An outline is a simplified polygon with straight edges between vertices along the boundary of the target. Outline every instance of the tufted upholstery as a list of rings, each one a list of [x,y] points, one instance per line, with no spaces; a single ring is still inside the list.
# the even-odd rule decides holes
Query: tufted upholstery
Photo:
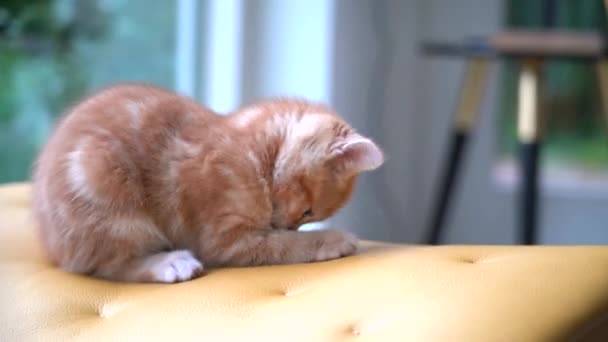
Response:
[[[366,243],[359,255],[330,262],[285,266],[214,270],[204,277],[190,282],[171,285],[144,285],[112,283],[64,273],[49,264],[38,247],[33,227],[29,219],[29,189],[26,184],[0,186],[0,341],[174,341],[439,341],[608,341],[608,247],[496,247],[480,246],[423,247]]]

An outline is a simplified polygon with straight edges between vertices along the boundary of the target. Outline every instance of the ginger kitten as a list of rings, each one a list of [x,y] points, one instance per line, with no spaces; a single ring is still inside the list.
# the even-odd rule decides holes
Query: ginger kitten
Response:
[[[200,276],[204,266],[210,267],[285,264],[328,260],[353,254],[358,241],[352,235],[336,230],[297,232],[299,225],[328,218],[345,204],[352,192],[356,176],[361,172],[378,168],[383,162],[382,152],[371,140],[358,134],[333,112],[324,106],[300,100],[279,99],[266,101],[244,108],[229,116],[220,116],[184,97],[148,85],[118,85],[104,90],[84,100],[65,115],[40,154],[34,174],[34,210],[43,243],[52,261],[67,271],[113,280],[132,282],[181,282]]]

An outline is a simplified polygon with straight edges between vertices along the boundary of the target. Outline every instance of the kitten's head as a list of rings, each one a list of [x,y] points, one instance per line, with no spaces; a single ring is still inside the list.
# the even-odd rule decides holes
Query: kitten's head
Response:
[[[317,111],[287,112],[291,114],[279,115],[270,120],[277,130],[282,133],[273,176],[272,197],[273,205],[272,226],[277,229],[298,229],[302,224],[323,220],[335,214],[337,210],[344,206],[352,194],[355,180],[360,173],[378,168],[384,161],[383,153],[377,145],[369,139],[357,133],[339,117],[330,111],[321,111]]]

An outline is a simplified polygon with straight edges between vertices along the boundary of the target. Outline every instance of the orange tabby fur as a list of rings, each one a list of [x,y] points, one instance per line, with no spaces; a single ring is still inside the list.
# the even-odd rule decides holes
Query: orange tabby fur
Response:
[[[104,90],[75,106],[61,121],[40,155],[34,175],[34,212],[39,224],[42,241],[52,261],[68,271],[114,280],[136,282],[177,282],[191,279],[201,274],[204,262],[207,267],[283,264],[327,260],[352,254],[356,248],[356,240],[352,235],[334,230],[296,232],[301,224],[328,218],[345,204],[352,192],[356,176],[361,172],[379,167],[383,161],[382,153],[372,141],[359,135],[326,106],[299,100],[279,99],[266,101],[244,108],[229,116],[220,116],[188,99],[152,86],[140,85],[119,85]]]

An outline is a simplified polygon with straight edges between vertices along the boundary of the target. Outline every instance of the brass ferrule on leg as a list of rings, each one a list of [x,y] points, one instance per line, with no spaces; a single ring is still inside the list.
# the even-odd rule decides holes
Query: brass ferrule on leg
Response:
[[[468,63],[462,88],[459,96],[458,103],[455,115],[455,127],[457,131],[465,133],[469,132],[479,116],[479,109],[481,101],[486,85],[487,74],[489,69],[489,60],[486,58],[476,57],[471,59]]]
[[[541,84],[542,60],[527,60],[523,61],[519,73],[518,100],[517,114],[518,126],[518,135],[520,143],[532,143],[538,141],[542,133],[542,106],[541,102],[542,94]]]

